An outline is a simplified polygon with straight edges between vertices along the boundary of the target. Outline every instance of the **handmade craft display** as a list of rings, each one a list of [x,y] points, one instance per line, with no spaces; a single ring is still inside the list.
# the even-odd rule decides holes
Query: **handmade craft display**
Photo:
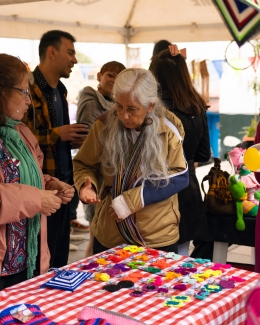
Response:
[[[97,324],[102,321],[105,325],[130,325],[129,319],[123,319],[122,315],[132,318],[132,322],[143,324],[180,324],[181,317],[183,325],[195,325],[199,319],[203,319],[205,324],[209,324],[213,320],[218,320],[218,324],[231,324],[234,319],[241,321],[245,314],[245,302],[243,297],[250,291],[259,277],[255,273],[234,268],[228,264],[213,263],[209,260],[186,257],[170,252],[169,253],[149,248],[125,245],[121,245],[80,261],[75,262],[58,271],[72,271],[66,275],[73,276],[86,273],[88,277],[71,291],[56,287],[42,286],[58,275],[54,272],[49,272],[36,278],[31,279],[29,283],[15,286],[4,291],[5,299],[0,301],[0,308],[3,312],[10,307],[7,321],[9,325],[18,320],[10,317],[10,313],[19,303],[30,304],[38,304],[42,312],[48,317],[47,322],[51,320],[60,324],[89,325]],[[79,317],[79,312],[89,306],[83,318]],[[113,320],[105,314],[114,312]],[[89,308],[91,307],[96,309],[94,315]],[[0,325],[2,320],[0,316]]]
[[[127,290],[128,296],[134,298],[141,297],[148,294],[163,299],[163,306],[179,308],[196,299],[205,300],[211,293],[216,293],[222,290],[235,287],[235,283],[245,280],[227,276],[227,271],[232,266],[228,264],[224,265],[217,263],[213,263],[209,260],[203,259],[186,258],[172,252],[168,253],[149,248],[139,247],[135,245],[122,245],[104,252],[78,265],[79,271],[74,270],[60,271],[50,280],[40,287],[47,287],[66,290],[70,290],[71,282],[76,282],[78,287],[84,280],[100,282],[100,290],[111,294],[119,290]],[[72,289],[76,289],[76,284]]]

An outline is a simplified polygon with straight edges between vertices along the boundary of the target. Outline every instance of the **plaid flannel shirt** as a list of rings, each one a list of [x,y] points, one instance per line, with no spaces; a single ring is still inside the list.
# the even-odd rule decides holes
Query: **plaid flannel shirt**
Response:
[[[30,129],[37,139],[44,156],[43,168],[42,169],[44,174],[48,174],[59,178],[59,152],[58,148],[60,141],[60,134],[59,127],[57,127],[57,117],[53,102],[53,89],[49,85],[37,66],[33,73],[34,79],[32,83],[30,81],[30,90],[32,98],[32,104],[24,116],[23,121]],[[59,80],[57,87],[61,95],[63,109],[64,125],[70,124],[68,112],[68,104],[66,99],[67,91],[64,85]],[[68,142],[68,149],[70,153],[70,146]]]

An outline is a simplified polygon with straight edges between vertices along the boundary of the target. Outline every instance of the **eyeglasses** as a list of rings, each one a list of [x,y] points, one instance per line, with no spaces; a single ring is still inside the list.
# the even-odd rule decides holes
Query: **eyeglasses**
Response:
[[[30,95],[30,91],[28,89],[26,90],[19,88],[13,87],[9,87],[16,90],[24,94],[25,96],[25,100],[27,96],[28,98]]]

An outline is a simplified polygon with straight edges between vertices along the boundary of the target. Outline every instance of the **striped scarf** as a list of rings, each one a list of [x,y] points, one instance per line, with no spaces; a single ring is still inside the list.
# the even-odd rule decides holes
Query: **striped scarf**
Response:
[[[138,137],[130,156],[128,165],[126,166],[124,172],[123,169],[122,163],[120,163],[119,170],[118,174],[115,176],[113,185],[112,190],[112,195],[113,199],[121,194],[125,191],[134,187],[140,168],[141,158],[141,152],[143,143],[145,138],[142,130]],[[130,215],[122,221],[118,222],[116,220],[116,225],[120,234],[127,243],[132,244],[143,246],[146,246],[145,242],[140,234],[138,229],[135,223],[136,215],[135,213]]]

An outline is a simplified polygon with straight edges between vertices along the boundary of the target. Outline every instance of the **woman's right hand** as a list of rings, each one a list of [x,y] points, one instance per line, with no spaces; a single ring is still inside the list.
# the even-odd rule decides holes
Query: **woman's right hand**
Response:
[[[87,178],[85,183],[80,190],[79,197],[82,202],[86,204],[96,204],[100,202],[99,198],[98,200],[96,192],[91,183],[91,180],[88,178]]]
[[[49,216],[54,213],[60,208],[62,201],[57,195],[56,195],[58,191],[56,190],[40,190],[41,200],[41,208],[40,212],[43,214],[46,214],[44,215]]]

